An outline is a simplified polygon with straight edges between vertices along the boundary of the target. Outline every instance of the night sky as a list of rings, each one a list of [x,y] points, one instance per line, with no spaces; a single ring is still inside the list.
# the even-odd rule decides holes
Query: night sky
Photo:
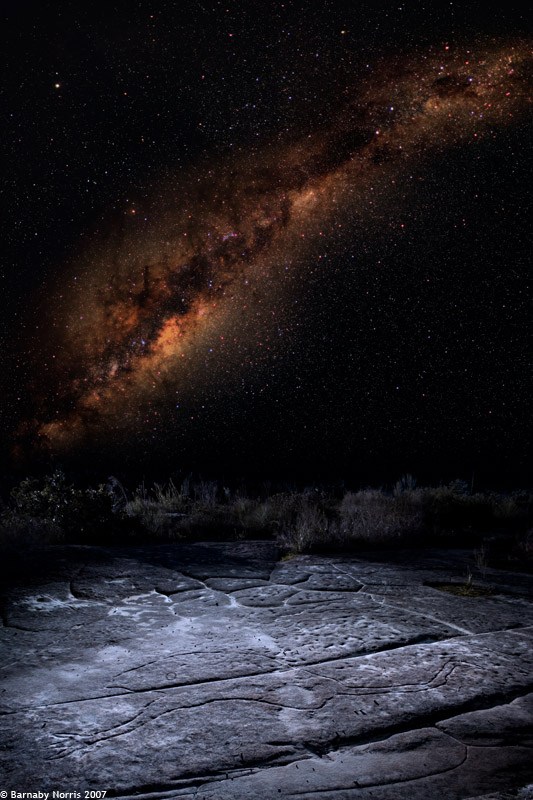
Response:
[[[392,2],[170,2],[140,1],[87,6],[77,2],[7,2],[2,11],[3,210],[1,403],[4,471],[29,471],[50,463],[149,476],[177,469],[193,469],[208,475],[385,482],[411,471],[422,481],[462,478],[507,486],[528,482],[531,379],[530,352],[531,148],[532,41],[519,3]]]

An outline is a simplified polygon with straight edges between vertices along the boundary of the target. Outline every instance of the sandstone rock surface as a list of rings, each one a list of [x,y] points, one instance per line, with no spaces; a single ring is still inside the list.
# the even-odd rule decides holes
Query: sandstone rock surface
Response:
[[[437,590],[431,583],[464,581],[468,555],[460,551],[367,554],[360,558],[301,556],[283,561],[272,542],[233,542],[165,545],[129,548],[67,547],[44,550],[7,571],[1,604],[0,789],[22,791],[108,790],[108,795],[122,798],[220,800],[291,798],[302,800],[428,800],[533,798],[533,612],[530,576],[488,569],[483,581],[495,592],[490,597],[460,597]]]

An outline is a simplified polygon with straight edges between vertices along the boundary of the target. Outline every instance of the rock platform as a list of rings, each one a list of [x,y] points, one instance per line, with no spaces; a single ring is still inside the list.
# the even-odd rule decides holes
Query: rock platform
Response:
[[[471,552],[438,550],[367,553],[359,557],[298,556],[283,561],[272,541],[156,545],[131,548],[55,547],[18,560],[6,571],[1,602],[0,789],[10,791],[107,791],[107,797],[165,800],[178,797],[199,800],[371,800],[533,799],[533,612],[531,576],[487,569],[479,581],[493,592],[490,596],[459,596],[442,591],[433,584],[464,583]]]

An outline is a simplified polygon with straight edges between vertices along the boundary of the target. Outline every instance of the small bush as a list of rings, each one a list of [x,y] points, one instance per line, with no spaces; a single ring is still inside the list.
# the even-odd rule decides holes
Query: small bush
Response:
[[[345,544],[359,541],[380,543],[392,540],[402,536],[410,536],[420,531],[423,523],[423,512],[420,494],[412,490],[399,491],[396,485],[394,495],[389,495],[381,490],[368,489],[355,493],[347,492],[339,505],[339,533],[341,541]]]
[[[177,521],[187,517],[190,510],[189,482],[184,482],[179,490],[171,479],[166,485],[156,483],[152,490],[147,490],[144,484],[138,487],[131,499],[126,501],[121,511],[124,516],[138,523],[140,527],[152,535],[166,537],[179,535]]]
[[[330,544],[329,529],[330,525],[325,513],[319,507],[308,502],[303,502],[300,509],[296,514],[294,522],[285,526],[279,537],[280,543],[292,553],[302,553]]]
[[[90,539],[114,522],[113,511],[113,498],[107,487],[102,484],[96,488],[79,489],[70,484],[61,470],[57,470],[52,474],[41,479],[27,478],[11,491],[10,504],[4,508],[0,518],[0,528],[4,541],[16,535],[27,541],[59,542],[68,538]]]
[[[480,493],[469,495],[456,482],[447,486],[425,490],[425,519],[427,528],[433,535],[438,537],[453,534],[471,535],[489,529],[495,523],[494,510],[494,498],[490,495],[485,495]]]

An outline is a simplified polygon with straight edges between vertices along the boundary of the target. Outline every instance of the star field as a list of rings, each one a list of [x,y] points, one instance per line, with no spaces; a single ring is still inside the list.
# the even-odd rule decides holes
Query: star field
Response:
[[[7,358],[9,450],[24,461],[42,457],[154,463],[173,460],[200,468],[300,473],[380,475],[401,469],[469,471],[492,457],[496,474],[514,460],[519,474],[525,462],[528,381],[525,363],[527,216],[523,180],[531,96],[531,43],[514,17],[501,32],[474,31],[474,22],[446,9],[384,11],[376,6],[366,15],[318,2],[304,20],[294,4],[272,4],[270,15],[199,3],[180,20],[165,6],[74,18],[70,8],[52,36],[52,55],[39,49],[28,26],[10,19],[28,48],[16,65],[21,80],[33,66],[39,79],[12,99],[12,124],[33,155],[13,170],[17,180],[8,218],[15,229],[7,254],[23,264],[17,275],[7,272],[8,293],[13,299],[6,320],[19,342]],[[67,42],[78,50],[64,58],[58,48]],[[44,162],[47,184],[36,173]]]

